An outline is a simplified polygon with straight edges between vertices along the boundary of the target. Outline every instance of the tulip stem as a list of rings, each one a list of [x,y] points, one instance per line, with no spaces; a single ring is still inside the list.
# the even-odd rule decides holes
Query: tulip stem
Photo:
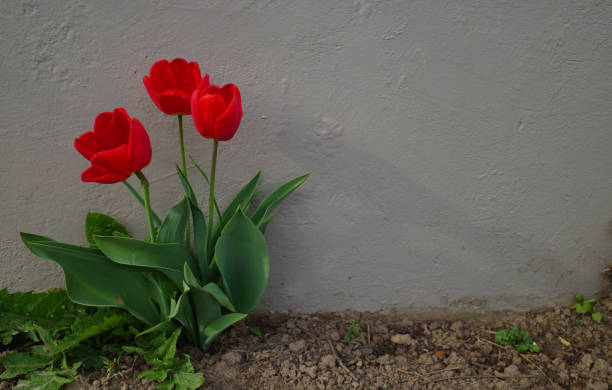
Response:
[[[144,198],[144,202],[147,219],[149,227],[149,236],[150,242],[154,242],[154,230],[152,210],[151,208],[149,190],[149,182],[145,176],[141,171],[136,171],[135,174],[140,180],[143,191]]]
[[[178,117],[179,134],[180,150],[181,156],[182,170],[185,177],[187,178],[186,162],[185,153],[184,143],[183,130],[183,124],[182,115],[178,113],[177,117]]]
[[[218,140],[214,139],[214,143],[212,155],[211,172],[210,176],[209,205],[208,222],[207,237],[208,249],[211,257],[213,252],[211,237],[212,239],[213,221],[214,188],[215,180],[216,165],[218,146]]]
[[[182,114],[178,114],[179,138],[181,158],[182,168],[183,175],[187,178],[187,174],[186,163],[184,143],[183,130],[183,121]],[[186,247],[189,248],[190,246],[190,238],[191,234],[190,229],[190,221],[188,218],[186,228]]]

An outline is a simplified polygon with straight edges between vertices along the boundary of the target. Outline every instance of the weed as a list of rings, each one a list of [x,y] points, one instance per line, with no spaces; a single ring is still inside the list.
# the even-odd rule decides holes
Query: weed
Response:
[[[582,294],[577,293],[575,297],[576,303],[569,308],[576,310],[575,311],[579,314],[586,315],[590,314],[591,318],[597,323],[600,323],[602,319],[602,315],[601,312],[596,311],[595,307],[596,299],[594,298],[585,300]]]
[[[495,335],[495,339],[499,344],[504,345],[511,345],[520,353],[530,352],[539,353],[541,349],[533,341],[530,335],[527,331],[519,331],[519,328],[514,327],[509,330],[508,329],[504,329],[500,331]]]
[[[263,334],[259,328],[255,327],[253,328],[251,328],[250,331],[251,333],[259,338],[261,342],[268,344],[270,343],[270,340]]]
[[[10,293],[4,288],[0,293],[0,345],[7,349],[22,344],[23,339],[30,339],[29,343],[19,351],[9,352],[0,358],[4,370],[0,375],[0,380],[18,378],[17,388],[57,390],[66,384],[73,382],[78,370],[105,367],[108,377],[120,369],[120,359],[124,352],[140,352],[156,369],[157,375],[152,377],[143,372],[141,376],[160,381],[160,387],[168,389],[195,389],[203,383],[204,379],[201,373],[195,374],[187,356],[183,362],[174,357],[179,332],[169,336],[163,333],[148,334],[137,338],[138,349],[126,350],[125,344],[131,343],[142,330],[140,322],[125,311],[113,308],[98,309],[79,305],[69,300],[65,291],[51,290],[41,293]],[[155,354],[164,345],[162,357]]]
[[[345,336],[346,340],[350,343],[351,341],[359,336],[361,328],[364,324],[364,320],[360,317],[358,321],[357,322],[353,321],[347,326]]]

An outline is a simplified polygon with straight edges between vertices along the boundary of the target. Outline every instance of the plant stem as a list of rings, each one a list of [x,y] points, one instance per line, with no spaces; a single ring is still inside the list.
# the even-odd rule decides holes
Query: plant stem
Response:
[[[212,244],[211,240],[212,236],[213,216],[214,210],[213,211],[214,197],[214,189],[215,179],[216,165],[218,145],[218,140],[215,139],[213,148],[210,179],[209,202],[209,207],[207,237],[207,245],[210,255],[212,255]]]
[[[183,119],[182,114],[178,114],[179,138],[180,149],[182,169],[183,174],[187,179],[187,174],[186,163],[184,143],[183,130]],[[186,247],[189,248],[190,246],[190,238],[191,234],[190,229],[190,219],[187,219],[186,232]]]
[[[178,113],[177,118],[178,116],[179,136],[180,150],[181,156],[182,170],[185,177],[187,178],[186,162],[185,153],[184,143],[183,130],[183,124],[182,115]]]
[[[152,211],[150,202],[149,187],[149,182],[143,173],[137,170],[135,173],[140,180],[143,191],[145,207],[149,229],[149,234],[150,242],[154,242],[154,229]]]

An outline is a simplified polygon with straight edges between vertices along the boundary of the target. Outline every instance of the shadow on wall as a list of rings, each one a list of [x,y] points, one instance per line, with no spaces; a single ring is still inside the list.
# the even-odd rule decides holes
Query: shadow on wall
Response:
[[[272,272],[269,291],[263,303],[274,301],[273,307],[302,310],[330,310],[341,308],[362,310],[397,309],[418,309],[438,307],[463,308],[489,308],[489,301],[494,301],[493,308],[550,305],[566,291],[574,289],[576,264],[567,264],[552,250],[503,226],[488,223],[476,224],[456,206],[407,177],[409,170],[402,170],[376,156],[351,146],[332,134],[321,134],[314,131],[310,120],[293,116],[289,126],[286,122],[275,141],[290,160],[313,173],[306,186],[287,202],[289,206],[283,208],[282,213],[303,212],[300,202],[310,203],[307,193],[315,191],[332,195],[328,205],[310,204],[311,215],[293,215],[292,221],[310,219],[301,224],[284,227],[278,221],[271,225]],[[282,243],[282,248],[297,248],[291,253],[283,253],[274,243]],[[335,291],[334,296],[323,295],[325,291]]]

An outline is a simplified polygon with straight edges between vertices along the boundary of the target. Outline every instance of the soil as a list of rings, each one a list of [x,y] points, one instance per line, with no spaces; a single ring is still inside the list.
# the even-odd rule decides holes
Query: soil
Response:
[[[567,307],[556,307],[540,311],[496,313],[469,319],[419,321],[399,315],[351,312],[318,314],[300,314],[256,313],[221,335],[206,354],[188,345],[181,346],[178,351],[189,354],[196,370],[203,372],[206,380],[203,388],[212,390],[245,389],[579,389],[607,390],[612,382],[612,292],[607,292],[598,300],[597,308],[603,315],[602,323],[597,324],[590,317],[579,315]],[[138,373],[148,367],[141,358],[130,355],[123,358],[122,369],[108,379],[105,368],[94,372],[87,377],[81,375],[67,389],[154,389],[155,383],[137,379]],[[497,344],[493,334],[509,326],[528,331],[541,350],[540,354],[520,354],[511,347]],[[347,326],[361,317],[363,321],[360,334],[348,343],[345,337]],[[251,332],[251,328],[259,328],[267,338],[267,344]]]

